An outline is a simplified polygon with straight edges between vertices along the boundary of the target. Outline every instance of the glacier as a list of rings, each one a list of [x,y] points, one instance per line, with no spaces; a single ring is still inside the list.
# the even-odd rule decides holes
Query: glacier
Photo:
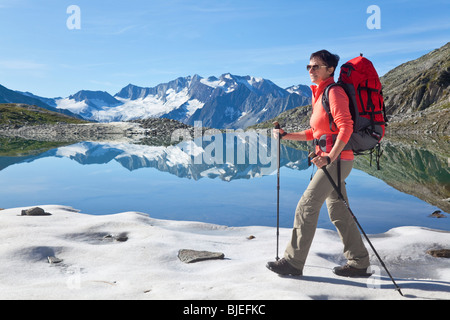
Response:
[[[154,87],[141,87],[131,84],[123,88],[113,96],[106,92],[82,90],[66,98],[54,98],[51,103],[58,109],[70,111],[88,120],[104,122],[126,121],[151,118],[167,118],[180,121],[186,124],[192,124],[196,121],[201,121],[209,127],[223,129],[230,128],[234,129],[243,128],[272,118],[284,111],[311,103],[311,91],[309,87],[302,85],[293,86],[285,89],[281,88],[271,81],[261,77],[232,75],[228,72],[218,77],[212,76],[205,78],[198,75],[184,77],[180,77],[167,83],[162,83]],[[43,100],[47,101],[50,99],[34,96]]]

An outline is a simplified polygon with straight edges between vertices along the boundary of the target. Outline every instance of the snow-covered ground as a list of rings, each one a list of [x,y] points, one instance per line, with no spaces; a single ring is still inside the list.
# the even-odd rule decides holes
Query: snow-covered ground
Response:
[[[0,299],[162,299],[217,300],[339,299],[450,299],[450,259],[432,257],[424,253],[429,249],[444,248],[450,244],[450,233],[418,227],[402,227],[393,229],[383,234],[368,235],[403,292],[401,297],[371,252],[374,275],[368,279],[342,278],[333,274],[331,270],[334,266],[345,263],[341,254],[342,245],[336,232],[318,228],[302,277],[281,277],[265,268],[266,262],[274,259],[276,252],[276,228],[264,227],[228,227],[195,222],[156,220],[143,213],[128,212],[105,216],[85,215],[69,207],[53,205],[41,205],[51,216],[20,216],[22,208],[0,210]],[[186,264],[180,261],[177,256],[180,249],[204,250],[225,253],[225,259]],[[280,229],[280,255],[290,236],[290,229]],[[127,241],[123,242],[107,239],[106,235],[129,237]],[[63,260],[53,265],[48,262],[49,255]]]

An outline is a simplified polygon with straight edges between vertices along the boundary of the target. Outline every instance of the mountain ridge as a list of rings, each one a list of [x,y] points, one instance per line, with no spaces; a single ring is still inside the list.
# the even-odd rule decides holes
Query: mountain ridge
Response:
[[[285,110],[310,103],[311,95],[309,87],[302,85],[292,86],[285,89],[278,86],[270,80],[247,75],[242,76],[226,73],[218,77],[212,76],[204,78],[197,74],[193,76],[179,77],[166,83],[161,83],[154,87],[141,87],[130,83],[113,96],[107,92],[101,91],[81,90],[65,98],[47,98],[37,96],[29,92],[25,93],[10,91],[17,95],[21,94],[23,98],[18,97],[3,101],[20,103],[24,100],[51,110],[65,110],[86,120],[103,122],[126,121],[156,117],[177,120],[187,124],[193,124],[197,121],[201,121],[205,126],[222,129],[227,128],[244,128],[259,121],[270,119]]]
[[[38,107],[43,108],[50,111],[55,112],[66,115],[71,117],[80,118],[78,115],[74,114],[68,110],[58,109],[56,108],[56,104],[51,106],[53,99],[39,97],[29,92],[24,92],[16,91],[12,90],[0,85],[0,104],[17,103],[29,105],[34,105]]]
[[[113,96],[107,92],[99,91],[82,90],[65,98],[48,98],[36,96],[29,92],[13,91],[0,85],[0,103],[22,103],[40,106],[46,109],[80,117],[85,119],[103,122],[122,121],[151,118],[168,118],[192,125],[199,121],[205,126],[222,129],[246,128],[276,118],[283,119],[283,111],[294,117],[293,121],[298,124],[307,125],[305,118],[308,113],[304,107],[311,103],[311,89],[305,85],[296,85],[284,89],[267,79],[250,76],[240,76],[226,73],[218,77],[212,76],[204,78],[197,74],[193,76],[179,77],[171,81],[152,87],[140,87],[130,83]],[[445,119],[450,107],[450,42],[445,45],[428,53],[417,59],[405,63],[393,69],[381,77],[387,112],[391,122],[390,129],[407,130],[412,127],[431,132],[448,132],[449,123]],[[416,126],[417,122],[424,122],[424,126]],[[439,119],[430,122],[436,115]],[[301,112],[295,109],[301,107]],[[433,115],[427,116],[433,110]]]

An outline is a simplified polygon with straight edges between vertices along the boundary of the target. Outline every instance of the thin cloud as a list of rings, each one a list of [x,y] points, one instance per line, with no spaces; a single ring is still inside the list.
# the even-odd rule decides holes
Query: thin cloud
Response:
[[[14,70],[29,70],[33,71],[40,70],[44,70],[48,68],[45,64],[37,63],[32,61],[26,60],[0,60],[0,67],[1,69]]]

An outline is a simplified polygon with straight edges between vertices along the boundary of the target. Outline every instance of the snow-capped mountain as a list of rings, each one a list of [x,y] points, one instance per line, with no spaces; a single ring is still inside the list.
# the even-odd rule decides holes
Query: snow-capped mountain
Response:
[[[201,121],[204,127],[223,128],[243,128],[273,118],[283,111],[311,103],[311,90],[305,86],[295,86],[285,89],[281,88],[269,80],[250,76],[239,76],[228,73],[222,75],[218,78],[213,76],[206,78],[197,75],[178,78],[167,83],[163,83],[153,87],[141,87],[129,84],[113,96],[106,92],[82,90],[66,98],[46,98],[35,96],[30,93],[28,95],[60,110],[67,110],[86,119],[103,122],[124,121],[154,117],[174,119],[189,124],[193,125],[195,121]]]
[[[57,108],[61,109],[65,109],[70,111],[81,116],[86,119],[93,120],[100,120],[96,118],[97,113],[105,108],[112,108],[122,104],[121,101],[117,100],[107,92],[99,91],[95,91],[81,90],[75,94],[63,99],[64,98],[58,98],[54,100]]]
[[[213,76],[206,78],[197,75],[185,77],[181,77],[167,83],[160,84],[155,87],[141,87],[130,84],[125,87],[113,97],[102,93],[100,98],[98,92],[90,96],[79,94],[57,101],[58,107],[70,110],[92,120],[107,122],[112,121],[123,121],[153,117],[160,117],[178,120],[191,125],[196,121],[201,121],[203,126],[218,128],[244,128],[250,125],[273,118],[283,111],[302,105],[310,104],[311,93],[302,86],[291,87],[290,90],[280,88],[270,80],[248,76],[243,77],[227,73],[222,75],[218,78]],[[88,102],[96,100],[94,105]]]
[[[98,121],[127,120],[154,117],[162,117],[171,112],[178,109],[183,110],[183,112],[178,111],[179,115],[171,117],[165,117],[179,120],[183,120],[199,107],[203,107],[203,103],[199,101],[197,96],[201,96],[206,88],[198,88],[198,76],[190,77],[178,78],[168,83],[164,83],[152,88],[140,87],[130,84],[115,95],[116,99],[121,101],[121,105],[114,108],[107,108],[97,113],[96,117]]]
[[[202,108],[198,108],[185,122],[192,125],[196,121],[202,121],[203,126],[217,128],[245,128],[251,125],[273,118],[282,112],[299,106],[306,105],[311,103],[311,96],[300,95],[296,92],[290,92],[277,86],[271,81],[266,79],[247,76],[243,77],[229,74],[224,74],[218,79],[209,78],[203,81],[220,93],[212,99],[207,100]]]
[[[312,95],[312,91],[310,87],[311,86],[303,85],[296,85],[292,86],[285,89],[290,93],[296,93],[299,95],[307,97],[311,97]]]

